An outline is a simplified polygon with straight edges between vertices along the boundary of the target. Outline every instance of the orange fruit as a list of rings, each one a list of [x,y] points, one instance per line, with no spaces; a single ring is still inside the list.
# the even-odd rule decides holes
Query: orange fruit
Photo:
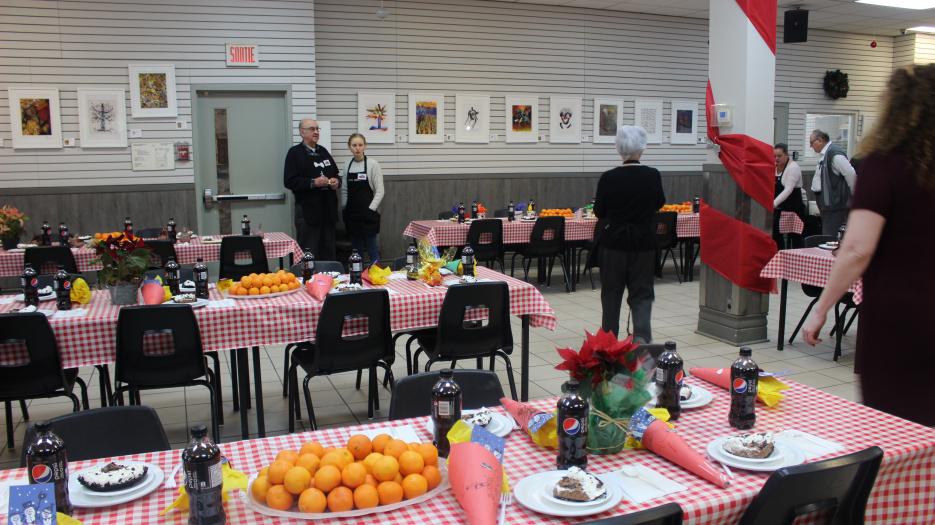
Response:
[[[266,504],[270,507],[277,510],[287,510],[292,507],[294,499],[293,495],[286,490],[283,485],[275,485],[270,487],[266,495]]]
[[[326,495],[317,488],[312,487],[305,490],[300,496],[298,502],[298,507],[301,512],[316,513],[324,512],[327,505]]]
[[[322,445],[314,441],[303,444],[300,450],[300,456],[308,453],[312,453],[321,458],[324,453],[324,449]]]
[[[375,452],[384,453],[384,449],[387,443],[392,440],[391,436],[387,434],[378,434],[372,441],[372,450]]]
[[[367,484],[363,484],[355,489],[353,493],[354,506],[359,509],[371,508],[379,505],[379,494],[377,488]]]
[[[428,490],[431,490],[438,486],[441,482],[441,475],[439,470],[436,466],[432,465],[427,465],[422,472],[422,476],[427,480],[428,486]]]
[[[276,285],[278,286],[281,282],[281,277],[277,275],[273,275],[270,279],[272,285]]]
[[[321,467],[320,467],[314,476],[314,486],[323,492],[328,493],[341,483],[341,473],[334,465],[326,465]]]
[[[267,474],[269,481],[272,485],[278,485],[284,482],[285,475],[293,466],[293,464],[284,460],[276,460],[269,466],[269,470]]]
[[[419,451],[420,443],[414,442],[410,442],[412,443],[408,443],[408,450],[417,452]]]
[[[371,474],[367,474],[365,478],[365,484],[368,484],[374,486],[372,487],[376,487],[378,486],[378,482],[377,481]]]
[[[336,488],[327,495],[327,507],[332,512],[338,512],[352,510],[354,507],[353,491],[346,487],[341,486]]]
[[[375,465],[376,461],[380,459],[383,455],[377,452],[373,452],[365,457],[362,462],[366,468],[368,473],[372,473],[374,464]]]
[[[269,287],[273,284],[272,280],[268,275],[264,275],[261,281],[263,286]]]
[[[265,502],[267,493],[271,485],[268,480],[267,476],[258,476],[254,481],[251,487],[251,492],[254,499],[260,502]]]
[[[260,293],[260,289],[256,287],[252,287],[248,290],[248,294],[251,295],[259,295]]]
[[[335,451],[341,456],[343,463],[343,467],[355,462],[355,458],[353,454],[349,450],[345,448],[340,448]]]
[[[287,491],[292,494],[298,496],[309,487],[312,477],[309,471],[302,467],[296,467],[292,468],[286,473],[283,484]]]
[[[356,488],[365,482],[367,474],[366,468],[360,463],[351,463],[342,470],[342,481],[344,485],[352,489]]]
[[[404,451],[408,450],[408,446],[403,440],[393,439],[388,442],[384,448],[383,454],[391,456],[398,458]]]
[[[379,484],[377,488],[380,504],[384,505],[401,502],[403,498],[403,489],[400,484],[392,481],[386,481]]]
[[[252,278],[248,276],[244,276],[240,281],[240,285],[248,289],[253,285]]]
[[[254,272],[254,273],[249,274],[249,277],[254,279],[258,277],[258,274]]]
[[[425,477],[420,474],[409,474],[402,480],[402,486],[404,493],[406,499],[411,499],[426,493],[428,489],[428,483]]]
[[[307,470],[310,474],[314,474],[317,470],[319,466],[320,462],[320,458],[313,453],[305,453],[301,454],[295,464],[297,467],[301,467]]]
[[[269,470],[269,466],[267,466],[260,470],[257,476],[257,477],[266,476],[267,476]]]
[[[276,457],[276,460],[284,460],[294,465],[298,458],[300,454],[296,451],[287,449],[279,452]]]
[[[403,478],[402,476],[398,471],[393,480],[394,481],[401,484],[403,480]]]
[[[348,440],[346,448],[350,451],[356,460],[362,460],[368,456],[372,451],[372,445],[370,439],[363,435],[353,435]]]
[[[269,286],[262,286],[260,289],[260,294],[269,294],[271,291]]]
[[[411,474],[421,473],[424,468],[424,461],[420,453],[411,450],[407,450],[400,455],[398,460],[400,473],[404,476]]]
[[[300,287],[300,283],[297,281],[294,280],[289,283],[289,289],[296,289]]]
[[[372,474],[377,481],[388,481],[393,480],[398,473],[399,469],[399,464],[396,458],[391,456],[384,456],[375,462]]]
[[[437,465],[438,461],[438,452],[436,447],[430,442],[426,442],[421,445],[419,451],[422,456],[425,465]]]
[[[334,466],[340,470],[345,466],[346,466],[343,462],[343,458],[337,451],[331,450],[333,451],[328,451],[322,456],[320,464],[321,466],[330,465]]]

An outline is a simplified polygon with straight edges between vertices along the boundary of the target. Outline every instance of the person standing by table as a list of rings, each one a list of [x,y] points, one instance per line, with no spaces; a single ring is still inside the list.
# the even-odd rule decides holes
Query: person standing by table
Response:
[[[804,222],[806,213],[805,204],[802,188],[802,176],[801,169],[795,160],[791,159],[788,153],[788,146],[783,143],[777,143],[774,148],[774,155],[776,164],[773,227],[773,237],[779,248],[783,248],[783,240],[779,230],[780,217],[783,211],[793,212]]]
[[[353,133],[348,140],[348,147],[353,155],[344,172],[344,178],[341,190],[341,200],[343,208],[343,219],[354,248],[361,254],[366,250],[369,255],[371,264],[379,261],[380,255],[378,236],[380,231],[380,215],[379,208],[384,196],[384,191],[382,170],[378,161],[367,157],[365,151],[367,146],[365,137],[359,133]]]
[[[811,188],[816,197],[822,220],[822,231],[824,235],[836,236],[840,227],[845,224],[850,206],[850,201],[854,191],[856,182],[856,172],[848,160],[845,149],[831,142],[828,134],[816,129],[810,134],[809,145],[814,151],[820,155],[812,181]]]
[[[931,274],[931,261],[935,259],[935,250],[927,216],[935,205],[935,129],[931,124],[935,119],[935,64],[913,66],[895,71],[889,81],[881,119],[860,145],[861,175],[848,220],[847,232],[837,252],[829,280],[803,330],[805,341],[812,345],[817,343],[828,312],[855,281],[863,276],[863,292],[856,344],[855,371],[859,374],[863,401],[868,406],[929,426],[935,426],[935,410],[930,382],[935,374],[935,354],[931,347],[935,337],[935,281]]]
[[[623,161],[623,165],[604,172],[599,179],[593,211],[599,220],[595,233],[595,252],[591,254],[599,263],[601,284],[602,328],[619,335],[619,319],[624,290],[628,291],[627,301],[631,311],[634,329],[634,341],[648,343],[652,342],[651,315],[654,293],[655,239],[654,215],[665,202],[660,173],[654,168],[642,165],[639,161],[647,143],[647,132],[640,126],[623,126],[618,129],[615,141],[617,150]]]
[[[337,166],[329,151],[323,146],[318,144],[320,136],[320,127],[315,119],[302,119],[299,125],[299,130],[302,142],[290,148],[286,155],[284,169],[284,186],[294,192],[296,203],[296,221],[298,242],[302,248],[311,250],[315,257],[320,260],[334,260],[336,256],[335,251],[335,225],[338,219],[338,202],[337,193],[340,183]]]

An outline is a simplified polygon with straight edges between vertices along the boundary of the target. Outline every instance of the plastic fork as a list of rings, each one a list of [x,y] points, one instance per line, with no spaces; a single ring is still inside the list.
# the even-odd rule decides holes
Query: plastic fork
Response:
[[[166,478],[164,484],[164,488],[170,489],[178,487],[176,479],[178,472],[182,466],[182,462],[178,462],[174,467],[171,472]]]
[[[498,522],[498,525],[503,525],[505,522],[505,516],[506,508],[512,501],[512,491],[509,491],[502,494],[500,500],[500,510]]]

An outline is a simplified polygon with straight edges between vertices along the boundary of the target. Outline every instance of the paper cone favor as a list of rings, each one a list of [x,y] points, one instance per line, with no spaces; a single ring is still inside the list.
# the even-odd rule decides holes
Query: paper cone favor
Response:
[[[472,442],[465,442],[451,445],[448,461],[448,476],[455,496],[465,513],[467,523],[471,525],[496,525],[497,521],[503,474],[502,467],[493,454],[482,445]]]
[[[781,391],[790,388],[786,384],[772,376],[765,375],[762,371],[758,380],[757,395],[758,399],[769,407],[773,407],[785,398]],[[689,371],[692,376],[698,377],[706,381],[729,391],[730,387],[730,368],[691,368]]]
[[[510,414],[521,428],[523,428],[536,444],[549,448],[557,448],[558,444],[557,433],[557,425],[554,413],[549,413],[533,407],[528,404],[519,402],[509,398],[505,397],[500,399],[501,404]]]

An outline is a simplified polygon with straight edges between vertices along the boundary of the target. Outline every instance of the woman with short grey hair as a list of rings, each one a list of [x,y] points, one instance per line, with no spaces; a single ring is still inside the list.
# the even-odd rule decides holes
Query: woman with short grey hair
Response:
[[[619,334],[619,318],[624,291],[628,291],[628,304],[632,315],[634,341],[648,343],[652,342],[651,313],[654,297],[655,242],[654,215],[665,202],[660,172],[639,162],[647,143],[647,132],[640,126],[623,126],[618,129],[615,144],[624,164],[602,174],[598,183],[593,213],[600,219],[595,232],[595,250],[592,256],[600,268],[602,315],[602,329]]]

